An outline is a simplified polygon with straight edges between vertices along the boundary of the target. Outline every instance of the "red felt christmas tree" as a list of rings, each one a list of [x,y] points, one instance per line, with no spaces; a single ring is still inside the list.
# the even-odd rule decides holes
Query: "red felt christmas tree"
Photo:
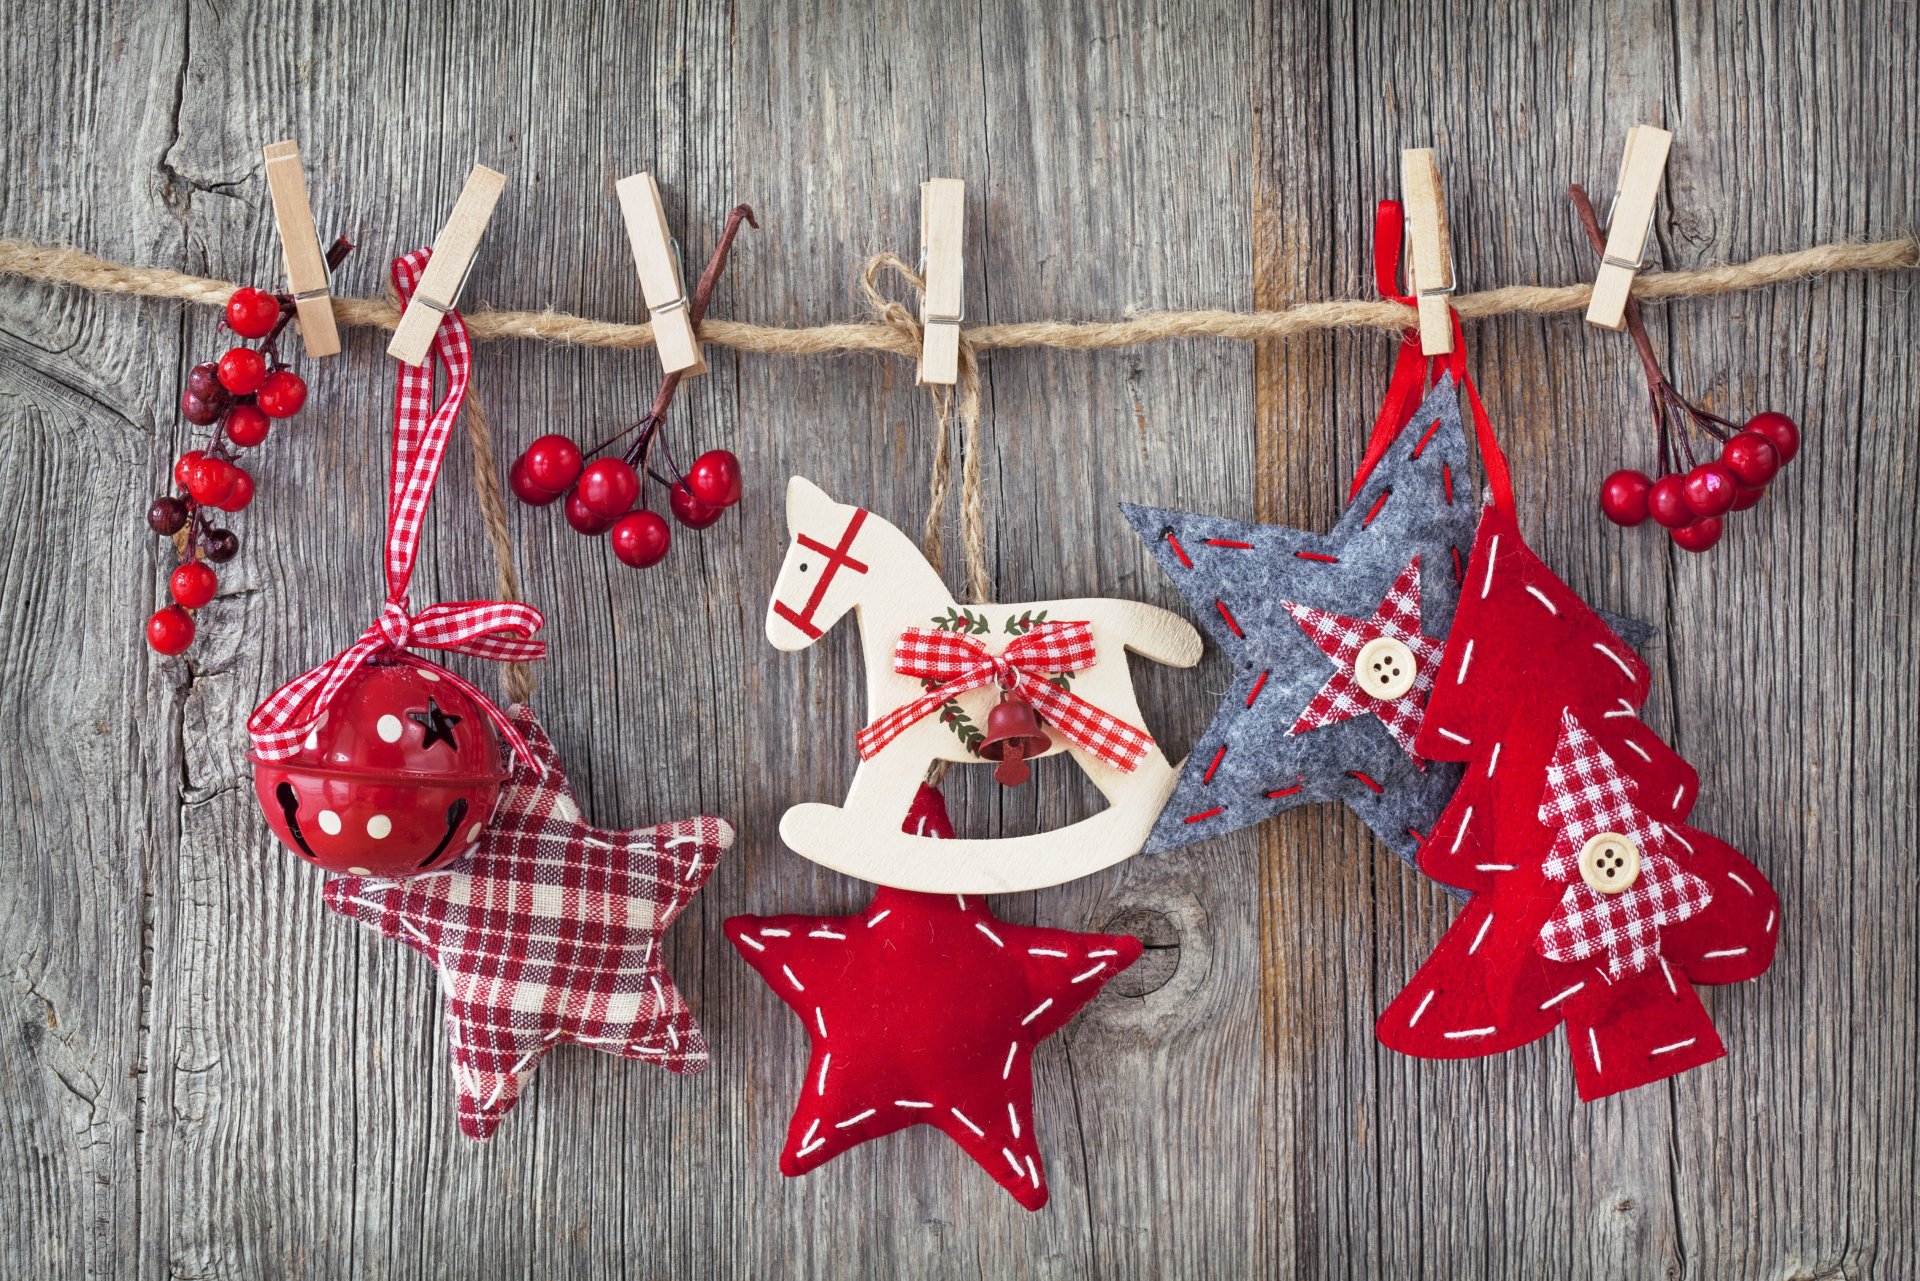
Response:
[[[1379,1021],[1376,1034],[1390,1048],[1426,1058],[1472,1057],[1515,1049],[1567,1023],[1580,1096],[1589,1100],[1670,1076],[1724,1055],[1723,1046],[1692,985],[1747,980],[1767,969],[1776,942],[1777,900],[1765,878],[1732,847],[1684,823],[1698,792],[1694,770],[1638,719],[1649,676],[1638,656],[1526,547],[1511,516],[1491,506],[1482,516],[1459,607],[1416,748],[1424,757],[1467,763],[1463,783],[1420,851],[1422,870],[1473,895],[1461,916]]]

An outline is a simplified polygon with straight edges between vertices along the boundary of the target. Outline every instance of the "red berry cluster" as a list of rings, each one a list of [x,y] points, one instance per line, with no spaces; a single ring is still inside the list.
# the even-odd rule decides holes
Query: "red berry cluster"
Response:
[[[703,452],[686,472],[669,481],[647,461],[659,440],[662,419],[651,415],[590,451],[597,454],[639,428],[639,439],[622,455],[599,458],[590,462],[574,442],[561,434],[549,434],[536,439],[510,467],[509,484],[516,497],[531,506],[547,506],[565,495],[564,517],[575,530],[590,537],[608,533],[614,554],[625,564],[643,568],[659,563],[671,544],[671,527],[663,516],[640,503],[647,478],[668,486],[668,505],[676,521],[689,529],[704,529],[718,521],[726,509],[739,502],[743,490],[738,457],[725,449]],[[661,449],[669,467],[677,472],[668,453]]]
[[[154,498],[147,512],[147,524],[157,534],[176,538],[182,559],[168,583],[175,603],[158,610],[148,620],[146,633],[149,646],[164,655],[178,655],[193,642],[196,627],[190,612],[210,603],[219,585],[211,564],[223,564],[236,556],[241,542],[235,533],[215,523],[215,513],[235,513],[249,506],[255,494],[252,474],[239,464],[240,451],[262,445],[273,421],[291,418],[305,405],[308,389],[304,380],[283,365],[274,344],[294,315],[293,299],[248,286],[233,292],[224,309],[223,324],[241,338],[259,342],[259,347],[234,346],[216,361],[197,364],[190,370],[180,402],[181,417],[193,425],[214,428],[206,446],[184,452],[173,465],[175,492]],[[339,239],[326,256],[329,267],[336,266],[353,246]]]
[[[1637,526],[1650,518],[1667,530],[1674,544],[1692,553],[1708,550],[1721,539],[1725,514],[1751,508],[1761,500],[1766,486],[1799,449],[1799,431],[1790,417],[1767,411],[1750,419],[1743,429],[1724,436],[1718,460],[1700,463],[1683,473],[1671,471],[1654,480],[1639,470],[1621,469],[1608,476],[1601,488],[1600,505],[1607,518],[1620,526]]]

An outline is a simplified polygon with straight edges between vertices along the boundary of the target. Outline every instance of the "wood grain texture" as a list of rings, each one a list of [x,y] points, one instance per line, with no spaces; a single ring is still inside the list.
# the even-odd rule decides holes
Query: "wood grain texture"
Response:
[[[714,1043],[714,1070],[685,1080],[574,1048],[552,1055],[493,1144],[458,1137],[429,968],[320,908],[317,879],[273,845],[250,796],[241,724],[259,694],[356,635],[375,609],[392,369],[369,332],[313,366],[310,409],[267,442],[242,548],[186,659],[157,660],[139,640],[170,563],[138,515],[190,437],[172,408],[188,367],[222,349],[209,312],[0,283],[0,498],[17,514],[0,579],[0,911],[3,974],[0,1272],[10,1276],[893,1275],[934,1276],[1911,1276],[1920,1257],[1920,1026],[1917,609],[1916,308],[1911,280],[1845,277],[1649,312],[1680,387],[1732,412],[1784,408],[1808,426],[1802,459],[1713,555],[1693,559],[1599,521],[1591,497],[1607,470],[1645,457],[1639,373],[1626,343],[1571,316],[1470,326],[1473,366],[1513,460],[1528,537],[1593,602],[1659,623],[1652,722],[1701,767],[1701,822],[1749,852],[1782,890],[1784,946],[1766,979],[1706,997],[1733,1053],[1676,1083],[1581,1107],[1559,1038],[1492,1061],[1430,1065],[1381,1051],[1370,1025],[1452,913],[1339,809],[1304,810],[1235,837],[995,903],[1008,920],[1141,932],[1149,957],[1035,1056],[1035,1106],[1055,1199],[1026,1215],[940,1136],[917,1129],[787,1181],[774,1166],[807,1039],[720,936],[729,913],[857,908],[868,891],[779,847],[777,818],[793,800],[845,793],[864,672],[850,630],[796,656],[771,650],[760,623],[786,543],[781,493],[798,471],[911,527],[923,511],[934,418],[905,361],[711,357],[675,405],[676,441],[740,452],[750,487],[741,511],[639,574],[544,510],[511,509],[522,574],[554,646],[535,701],[594,820],[627,825],[709,810],[739,822],[742,840],[669,937],[668,964]],[[712,313],[794,325],[853,315],[852,273],[876,249],[914,254],[923,179],[967,179],[967,316],[991,322],[1366,294],[1372,201],[1391,192],[1402,147],[1438,148],[1462,286],[1591,277],[1564,185],[1608,190],[1628,124],[1675,129],[1655,261],[1681,267],[1912,227],[1920,114],[1920,24],[1897,0],[1804,3],[1431,8],[1176,0],[891,9],[858,3],[321,5],[12,5],[0,54],[0,234],[263,284],[282,274],[259,148],[299,139],[321,234],[354,237],[340,292],[380,289],[389,257],[430,240],[476,159],[512,175],[463,298],[639,320],[614,180],[655,172],[687,261],[704,261],[733,202],[755,205]],[[1110,353],[996,352],[986,364],[988,529],[1000,597],[1120,596],[1180,608],[1114,506],[1123,498],[1325,527],[1333,519],[1387,373],[1388,339],[1341,333],[1268,348],[1192,343]],[[643,412],[660,374],[650,353],[488,345],[475,376],[505,458],[548,429],[584,438]],[[1029,833],[1092,813],[1098,797],[1058,758],[1015,794],[966,769],[948,783],[963,833]],[[458,448],[428,525],[415,599],[482,594],[494,573]],[[1135,664],[1142,710],[1173,756],[1202,728],[1225,676],[1213,652],[1192,672]]]

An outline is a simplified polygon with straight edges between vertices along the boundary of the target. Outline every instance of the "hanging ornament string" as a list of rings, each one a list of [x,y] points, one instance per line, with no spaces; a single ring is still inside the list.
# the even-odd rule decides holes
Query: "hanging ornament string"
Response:
[[[495,598],[502,602],[521,602],[521,594],[502,492],[502,484],[487,417],[470,378],[467,388],[464,415],[482,521],[497,567]],[[502,689],[510,705],[523,705],[530,701],[536,682],[529,662],[514,660],[502,663]]]
[[[930,388],[936,415],[935,449],[929,477],[929,505],[923,533],[923,552],[936,573],[944,572],[943,535],[945,509],[951,485],[951,428],[957,416],[963,439],[960,509],[960,532],[967,587],[972,603],[988,603],[992,596],[984,528],[981,464],[981,401],[979,362],[976,348],[963,329],[959,343],[959,380],[955,387]],[[882,294],[877,283],[883,271],[897,275],[916,293],[924,292],[924,278],[893,253],[879,253],[868,260],[857,281],[859,293],[878,322],[903,338],[905,350],[918,354],[922,342],[923,326],[907,306]]]
[[[1495,508],[1511,517],[1515,511],[1509,468],[1486,410],[1466,365],[1466,347],[1459,311],[1450,310],[1454,341],[1450,354],[1428,358],[1422,354],[1417,329],[1404,331],[1389,388],[1350,490],[1349,501],[1358,496],[1372,472],[1413,415],[1425,392],[1445,372],[1451,375],[1468,399],[1482,464]],[[1403,208],[1398,201],[1382,200],[1376,207],[1374,250],[1376,287],[1389,300],[1411,308],[1415,304],[1412,295],[1400,292],[1400,260],[1405,237]]]
[[[511,663],[544,658],[545,644],[530,638],[545,622],[538,611],[520,602],[472,601],[436,604],[414,614],[407,594],[425,514],[453,426],[464,401],[471,371],[471,345],[459,312],[447,312],[434,336],[433,360],[416,367],[399,364],[385,562],[388,595],[380,616],[349,649],[273,691],[254,711],[246,726],[259,759],[282,760],[295,754],[349,678],[371,659],[401,662],[426,669],[465,692],[483,708],[515,752],[534,769],[541,768],[518,729],[500,708],[463,678],[409,651],[426,648]],[[391,280],[402,302],[411,297],[432,251],[423,249],[394,260]],[[447,372],[447,392],[435,403],[433,389],[435,364]]]

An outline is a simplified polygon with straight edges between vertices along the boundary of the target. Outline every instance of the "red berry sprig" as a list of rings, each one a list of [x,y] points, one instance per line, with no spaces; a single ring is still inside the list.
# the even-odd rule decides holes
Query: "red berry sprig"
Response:
[[[233,292],[225,307],[222,323],[242,339],[258,341],[258,347],[234,346],[217,360],[193,366],[179,404],[182,417],[190,424],[214,428],[205,447],[184,452],[173,465],[174,493],[155,497],[146,514],[152,531],[175,540],[181,561],[168,580],[174,603],[162,608],[147,620],[147,641],[154,650],[169,656],[183,652],[195,639],[193,612],[211,602],[219,585],[212,565],[229,562],[239,551],[239,536],[216,522],[216,513],[238,513],[252,502],[256,485],[250,472],[239,464],[240,452],[263,444],[273,421],[289,419],[301,410],[307,397],[306,381],[286,367],[275,346],[295,312],[293,298],[246,286]],[[337,266],[355,246],[341,237],[325,255],[329,269]]]
[[[649,481],[668,489],[668,508],[683,527],[700,531],[712,525],[743,496],[739,458],[727,450],[709,450],[699,455],[685,472],[679,468],[663,435],[667,412],[682,377],[678,372],[666,376],[650,412],[584,452],[568,437],[554,433],[538,437],[510,466],[508,481],[514,495],[529,506],[547,506],[564,497],[564,518],[577,532],[592,537],[608,534],[613,553],[624,564],[644,569],[662,561],[672,542],[672,525],[644,502]],[[696,326],[704,314],[741,222],[758,227],[750,206],[734,208],[688,308]]]
[[[1672,543],[1688,552],[1703,552],[1718,544],[1727,514],[1757,506],[1767,486],[1799,450],[1799,430],[1790,418],[1774,411],[1753,416],[1744,427],[1689,402],[1664,376],[1644,327],[1637,302],[1629,298],[1625,308],[1626,324],[1645,368],[1657,444],[1658,477],[1633,469],[1616,470],[1603,481],[1599,497],[1602,513],[1615,524],[1631,528],[1650,520],[1667,530]],[[1585,190],[1576,183],[1569,190],[1583,226],[1596,251],[1604,254],[1605,240]],[[1704,459],[1694,450],[1697,436],[1710,451]]]

